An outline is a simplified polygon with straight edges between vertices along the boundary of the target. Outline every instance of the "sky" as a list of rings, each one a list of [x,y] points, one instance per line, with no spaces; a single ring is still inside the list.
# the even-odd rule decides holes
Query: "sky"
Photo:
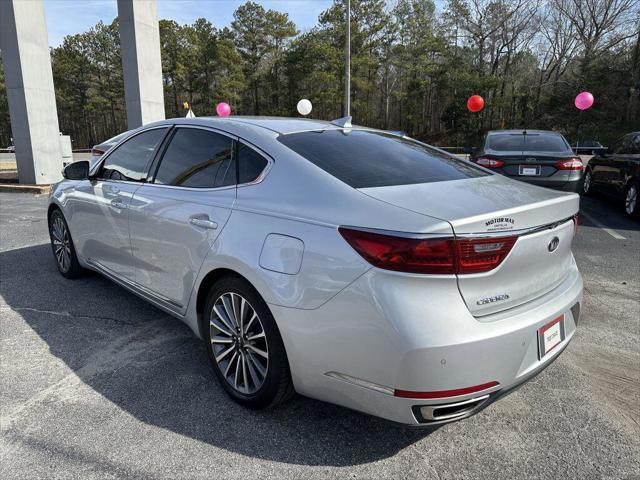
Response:
[[[117,0],[44,0],[49,40],[50,46],[55,47],[60,45],[66,35],[85,32],[101,20],[106,23],[110,23],[117,15]],[[210,21],[217,28],[221,28],[230,24],[234,10],[247,0],[157,0],[158,6],[158,18],[163,19],[172,19],[181,24],[192,23],[198,18],[203,17]],[[287,13],[299,30],[304,31],[309,29],[315,25],[319,14],[331,5],[332,0],[253,0],[268,9],[272,9]]]

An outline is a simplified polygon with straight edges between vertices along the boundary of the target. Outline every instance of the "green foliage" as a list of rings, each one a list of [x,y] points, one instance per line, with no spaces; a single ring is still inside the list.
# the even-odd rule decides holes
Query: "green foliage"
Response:
[[[352,114],[357,124],[402,131],[442,146],[476,145],[488,129],[525,127],[560,130],[572,142],[579,138],[594,138],[610,145],[618,135],[640,126],[640,4],[635,0],[590,0],[590,15],[580,9],[580,3],[569,0],[450,0],[436,4],[434,0],[351,0],[351,82]],[[287,15],[250,1],[238,7],[230,26],[219,29],[203,18],[187,26],[171,20],[159,20],[166,116],[185,116],[184,102],[188,102],[197,116],[214,115],[217,102],[228,101],[235,114],[296,116],[296,102],[307,97],[313,104],[312,118],[332,119],[343,115],[345,1],[337,0],[319,16],[317,26],[301,34]],[[75,147],[87,147],[127,128],[117,18],[109,26],[101,22],[87,32],[66,37],[62,45],[51,50],[55,86],[61,130],[72,135]],[[10,134],[4,78],[0,71],[0,145],[8,143]],[[593,108],[581,113],[572,105],[576,93],[590,90],[597,100]],[[483,95],[487,107],[475,115],[466,109],[466,99],[473,94]]]

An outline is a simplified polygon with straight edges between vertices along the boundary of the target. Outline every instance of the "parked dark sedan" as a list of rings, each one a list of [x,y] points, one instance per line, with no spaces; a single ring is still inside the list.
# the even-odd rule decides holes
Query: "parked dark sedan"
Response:
[[[583,166],[581,159],[577,157],[564,137],[560,134],[552,131],[532,130],[499,130],[489,132],[486,136],[482,147],[472,153],[471,161],[509,177],[540,186],[579,193],[582,184]]]
[[[587,195],[597,191],[619,198],[624,199],[625,212],[630,216],[640,217],[640,207],[638,201],[638,192],[640,188],[640,132],[632,132],[622,137],[613,148],[594,156],[589,162],[585,174],[582,194]]]
[[[576,154],[581,155],[594,155],[603,151],[607,149],[600,142],[593,140],[583,140],[576,142],[572,149]]]

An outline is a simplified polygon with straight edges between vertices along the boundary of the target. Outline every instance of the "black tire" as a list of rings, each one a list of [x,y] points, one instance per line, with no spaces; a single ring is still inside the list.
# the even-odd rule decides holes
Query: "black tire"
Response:
[[[237,276],[226,276],[217,281],[211,288],[207,298],[203,320],[207,352],[214,371],[220,383],[232,399],[244,406],[253,409],[261,409],[283,403],[294,395],[288,360],[282,339],[274,319],[266,303],[255,289],[245,280]],[[237,301],[237,311],[231,308],[232,312],[240,311],[242,299],[246,300],[245,307],[245,315],[237,314],[242,319],[238,322],[226,316],[229,304],[224,301]],[[251,308],[257,316],[257,321],[250,322],[248,316],[252,315]],[[240,328],[237,324],[244,324],[247,331],[240,334]],[[260,328],[265,336],[249,343],[249,339],[261,336]],[[267,360],[255,353],[259,351],[267,354]],[[235,349],[222,358],[227,349]],[[235,332],[228,328],[228,324],[235,326]],[[225,331],[229,331],[233,335],[228,335]],[[232,337],[233,341],[227,342]]]
[[[585,196],[591,196],[593,193],[593,172],[588,166],[583,177],[581,192],[580,193]]]
[[[640,218],[640,202],[638,197],[640,193],[640,183],[636,181],[634,182],[630,182],[625,189],[624,196],[624,207],[626,215],[633,218]]]
[[[52,249],[57,268],[62,275],[69,279],[73,279],[81,277],[84,271],[79,262],[68,225],[64,216],[60,210],[56,208],[51,213],[49,217],[49,232]]]

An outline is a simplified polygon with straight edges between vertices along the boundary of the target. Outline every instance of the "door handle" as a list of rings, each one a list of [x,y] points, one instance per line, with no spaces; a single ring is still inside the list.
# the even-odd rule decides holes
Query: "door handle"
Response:
[[[206,229],[213,229],[211,230],[217,229],[218,225],[217,223],[209,219],[209,217],[205,215],[205,216],[194,215],[189,218],[189,223],[195,226]]]
[[[112,200],[110,204],[113,207],[119,209],[126,209],[127,207],[128,206],[124,203],[120,201],[116,200]]]

